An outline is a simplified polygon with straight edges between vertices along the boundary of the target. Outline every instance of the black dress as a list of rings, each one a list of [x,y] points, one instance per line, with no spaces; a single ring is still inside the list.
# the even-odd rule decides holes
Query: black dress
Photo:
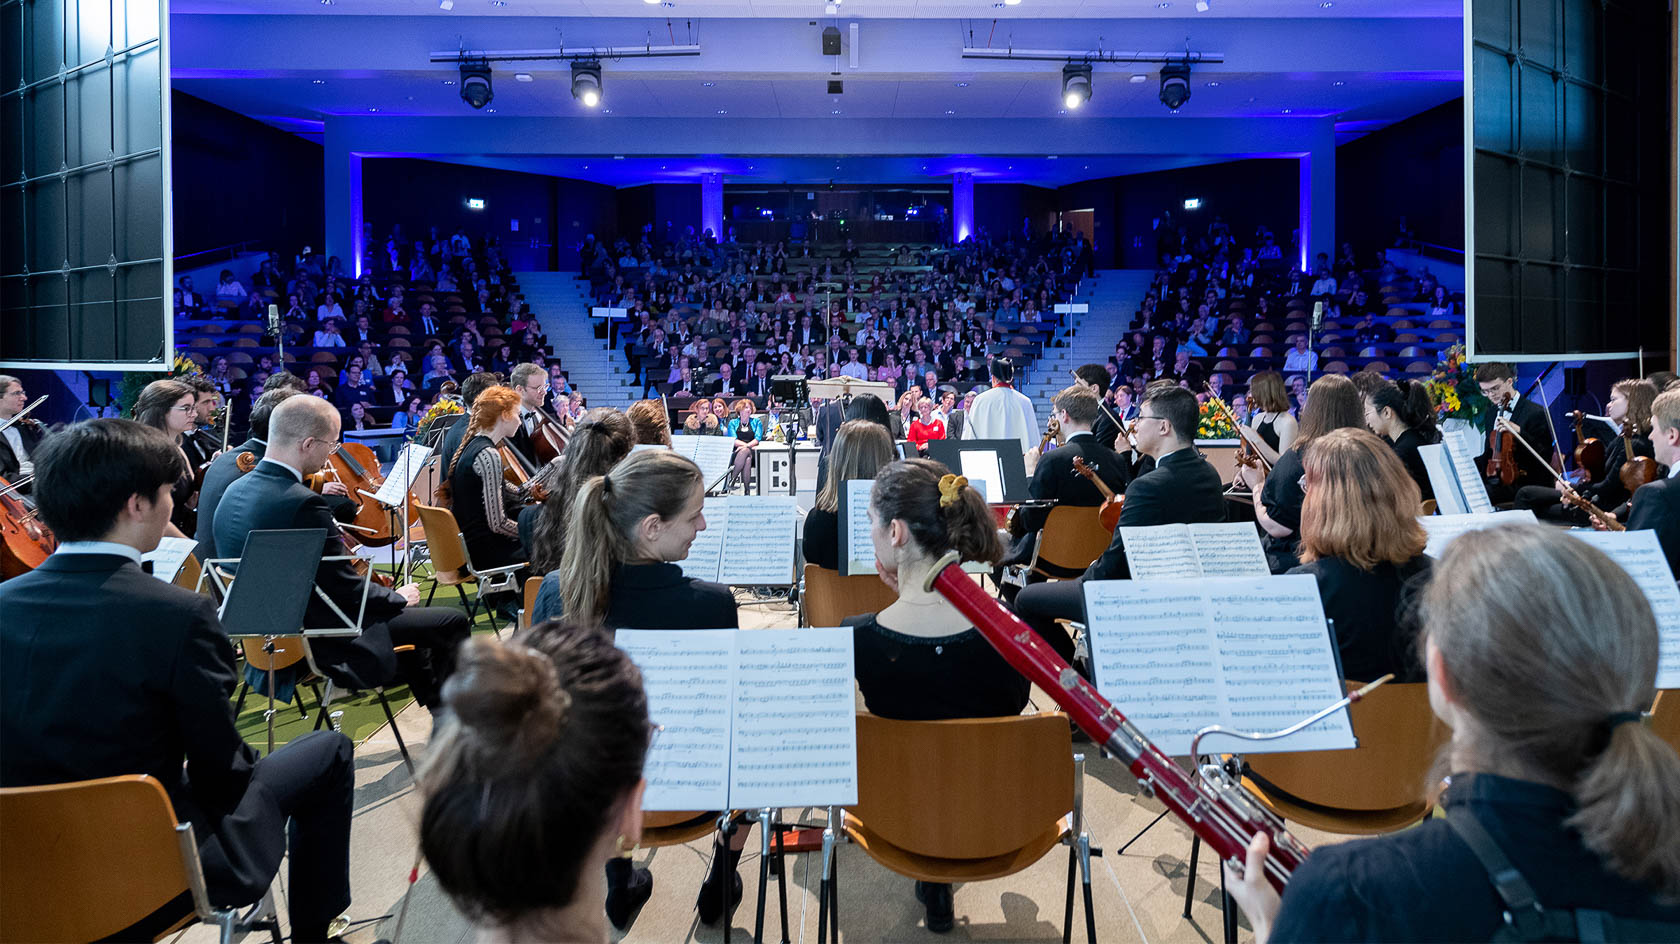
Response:
[[[844,620],[854,630],[855,674],[868,711],[880,717],[901,720],[937,720],[959,718],[1012,716],[1020,713],[1027,703],[1030,685],[1026,678],[1014,670],[975,629],[940,637],[910,636],[882,627],[872,613]]]
[[[510,515],[501,474],[501,463],[490,438],[480,435],[468,441],[455,460],[450,476],[454,515],[475,567],[482,569],[500,567],[528,560],[519,539],[517,515]]]
[[[838,570],[840,557],[838,515],[834,512],[813,508],[806,516],[803,529],[803,551],[806,562],[832,570]]]
[[[1431,438],[1415,429],[1409,429],[1393,440],[1386,439],[1408,473],[1419,486],[1422,501],[1435,498],[1426,467],[1419,451],[1419,447],[1437,443],[1441,440],[1438,432]]]
[[[1343,678],[1368,682],[1392,671],[1399,682],[1424,681],[1423,668],[1416,646],[1418,623],[1417,600],[1434,560],[1421,554],[1400,565],[1384,563],[1367,572],[1340,558],[1324,558],[1292,568],[1289,574],[1311,574],[1316,578],[1325,615],[1333,621],[1334,637],[1340,651]]]

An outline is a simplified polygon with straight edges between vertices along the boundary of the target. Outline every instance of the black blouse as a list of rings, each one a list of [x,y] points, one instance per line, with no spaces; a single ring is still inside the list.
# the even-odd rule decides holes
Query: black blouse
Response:
[[[1287,884],[1271,937],[1272,942],[1488,941],[1502,925],[1503,906],[1483,866],[1446,821],[1432,818],[1411,829],[1379,838],[1317,847]],[[1560,789],[1489,774],[1455,775],[1442,803],[1449,810],[1471,812],[1536,891],[1541,906],[1550,909],[1593,908],[1626,918],[1680,923],[1680,906],[1659,906],[1650,891],[1611,872],[1565,822],[1575,810],[1573,799]]]
[[[1266,479],[1259,497],[1268,514],[1278,524],[1290,529],[1292,533],[1282,538],[1265,535],[1263,542],[1273,573],[1281,573],[1298,564],[1297,551],[1300,539],[1301,513],[1304,495],[1299,483],[1304,471],[1300,447],[1292,445],[1290,449],[1282,453]]]
[[[660,629],[738,629],[738,616],[732,592],[725,586],[685,576],[676,563],[662,563],[622,564],[615,570],[610,583],[608,608],[602,624],[607,628]]]
[[[1418,627],[1417,599],[1434,560],[1421,553],[1401,565],[1384,563],[1367,572],[1340,558],[1324,558],[1292,568],[1290,574],[1310,574],[1316,578],[1325,615],[1333,622],[1334,637],[1340,651],[1343,678],[1367,682],[1392,671],[1399,682],[1424,681],[1423,668],[1416,647]]]
[[[1393,440],[1386,440],[1409,474],[1419,486],[1422,500],[1431,500],[1434,496],[1433,491],[1426,467],[1419,451],[1419,447],[1440,442],[1439,433],[1432,439],[1415,429],[1409,429]]]
[[[1012,716],[1020,713],[1027,703],[1031,683],[1006,663],[977,630],[971,628],[950,636],[928,637],[905,635],[881,626],[873,613],[844,620],[854,630],[855,674],[868,711],[880,717],[902,720],[937,720],[959,718]]]
[[[803,552],[806,562],[832,570],[839,570],[839,530],[837,513],[814,508],[806,516],[803,529]]]

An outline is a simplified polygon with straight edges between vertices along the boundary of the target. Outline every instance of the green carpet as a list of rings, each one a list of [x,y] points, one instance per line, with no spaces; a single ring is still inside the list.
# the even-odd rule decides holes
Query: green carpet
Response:
[[[364,692],[354,698],[337,697],[328,712],[343,712],[340,722],[342,732],[358,745],[387,722],[374,692]],[[298,697],[309,715],[306,721],[294,703],[286,704],[276,703],[274,741],[276,748],[312,730],[318,708],[314,692],[306,684],[297,687]],[[267,729],[264,715],[268,703],[261,690],[252,690],[246,696],[242,711],[236,717],[236,728],[245,741],[261,752],[267,752]],[[393,716],[414,700],[406,685],[397,685],[385,689]],[[439,587],[433,605],[459,605],[459,599],[452,587]],[[489,617],[481,608],[471,630],[476,634],[494,632]],[[434,580],[417,578],[422,605],[433,588]],[[473,589],[468,587],[468,598],[472,599]],[[244,667],[241,661],[240,672],[242,676]]]

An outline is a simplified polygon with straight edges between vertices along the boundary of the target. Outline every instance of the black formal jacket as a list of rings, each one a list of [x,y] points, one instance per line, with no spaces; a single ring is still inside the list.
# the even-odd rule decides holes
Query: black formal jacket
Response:
[[[15,453],[6,437],[0,435],[0,476],[14,482],[19,476],[21,465],[20,459]],[[33,459],[46,434],[40,431],[44,429],[44,424],[24,422],[16,427],[26,450]]]
[[[1489,941],[1503,926],[1503,906],[1484,867],[1446,820],[1430,819],[1413,828],[1376,839],[1319,845],[1288,882],[1273,928],[1273,941],[1306,941]],[[1649,891],[1611,872],[1566,823],[1576,808],[1569,795],[1552,787],[1494,775],[1457,773],[1442,800],[1452,815],[1471,812],[1536,892],[1540,905],[1548,909],[1593,908],[1621,917],[1658,921],[1680,921],[1680,907],[1658,905]]]
[[[1655,480],[1640,487],[1634,494],[1627,524],[1628,530],[1654,530],[1672,571],[1680,580],[1680,479],[1669,477]]]
[[[1419,628],[1418,599],[1432,567],[1433,559],[1421,553],[1400,565],[1384,563],[1367,572],[1340,558],[1324,558],[1289,569],[1289,574],[1310,574],[1315,578],[1326,617],[1333,621],[1334,638],[1339,648],[1344,678],[1368,682],[1392,671],[1400,682],[1424,681],[1423,666],[1415,645]]]
[[[214,533],[218,557],[240,557],[248,533],[258,530],[322,528],[327,532],[321,555],[324,559],[347,554],[327,501],[300,483],[287,468],[266,460],[227,487],[215,512]],[[315,565],[316,584],[353,619],[360,601],[364,579],[353,571],[349,561],[321,561]],[[388,621],[403,610],[407,602],[394,591],[373,583],[368,587],[363,626]],[[308,627],[325,627],[343,622],[313,593],[305,617]]]
[[[1552,434],[1544,408],[1525,398],[1519,397],[1512,408],[1511,419],[1520,428],[1523,439],[1542,456],[1548,455],[1552,448]],[[1550,485],[1555,482],[1548,465],[1519,444],[1514,444],[1514,453],[1520,473],[1514,486],[1533,485]],[[1482,435],[1483,451],[1476,463],[1485,476],[1491,451],[1489,435]],[[1498,411],[1491,406],[1484,414],[1484,425],[1491,430],[1491,424]]]
[[[169,585],[143,572],[128,557],[112,554],[53,554],[40,568],[0,584],[0,777],[0,787],[34,785],[130,774],[149,774],[165,786],[179,818],[193,822],[201,843],[234,808],[247,788],[257,756],[236,731],[229,699],[235,687],[234,654],[209,598]]]
[[[1095,485],[1074,469],[1073,460],[1080,457],[1086,465],[1095,469],[1099,478],[1117,494],[1125,493],[1132,477],[1130,463],[1112,450],[1101,446],[1093,435],[1086,433],[1073,435],[1062,445],[1044,454],[1037,464],[1029,484],[1029,494],[1033,499],[1083,507],[1096,507],[1102,503],[1102,496]],[[1018,512],[1019,519],[1029,533],[1042,530],[1049,513],[1049,509],[1025,505]]]
[[[1107,551],[1084,573],[1087,580],[1128,579],[1130,575],[1120,528],[1178,523],[1223,522],[1225,518],[1224,485],[1218,472],[1191,446],[1164,456],[1152,470],[1133,480],[1128,487],[1118,527]]]
[[[659,629],[699,629],[738,628],[738,617],[732,592],[725,586],[684,576],[679,565],[672,563],[649,563],[645,564],[622,564],[614,572],[610,585],[610,600],[603,624],[606,628]]]
[[[249,455],[260,461],[266,451],[266,442],[254,437],[214,459],[206,471],[200,492],[197,523],[195,556],[201,561],[217,556],[214,529],[214,517],[216,509],[227,487],[244,475],[239,469],[238,460],[241,455]]]

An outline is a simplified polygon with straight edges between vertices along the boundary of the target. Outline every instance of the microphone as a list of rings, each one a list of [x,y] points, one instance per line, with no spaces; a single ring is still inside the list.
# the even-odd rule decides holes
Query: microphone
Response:
[[[266,325],[266,330],[277,337],[279,333],[280,316],[278,305],[272,303],[267,306]]]

